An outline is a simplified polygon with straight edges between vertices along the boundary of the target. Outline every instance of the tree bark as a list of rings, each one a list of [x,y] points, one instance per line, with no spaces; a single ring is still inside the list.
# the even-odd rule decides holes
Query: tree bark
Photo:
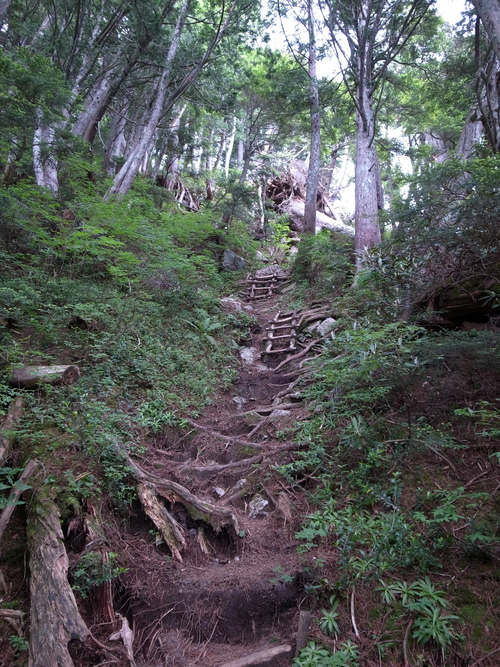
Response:
[[[231,158],[234,146],[235,139],[236,133],[236,126],[237,120],[235,115],[233,121],[233,125],[230,137],[227,146],[225,158],[225,173],[226,179],[229,175],[229,171]]]
[[[0,0],[0,25],[3,23],[6,16],[11,3],[11,0]]]
[[[311,134],[309,159],[304,214],[304,233],[314,235],[316,231],[316,219],[317,201],[320,167],[320,119],[319,90],[316,67],[317,59],[313,7],[313,0],[308,0],[307,10],[308,14],[309,54],[308,67],[310,94],[309,102],[310,106]]]
[[[110,134],[106,151],[104,164],[106,172],[108,175],[112,176],[116,174],[116,166],[117,160],[123,157],[126,143],[124,130],[125,132],[126,119],[123,113],[120,115],[115,115],[113,118],[110,130]]]
[[[484,26],[486,32],[494,49],[498,59],[500,60],[500,4],[498,0],[471,0],[479,17]]]
[[[89,635],[89,631],[78,610],[75,598],[68,581],[68,559],[64,545],[59,513],[53,498],[53,493],[48,486],[44,486],[34,493],[29,504],[27,533],[30,556],[30,592],[31,602],[30,625],[29,667],[46,667],[50,665],[61,667],[73,667],[73,662],[68,648],[69,642],[76,641],[84,642]]]
[[[57,161],[54,155],[55,135],[55,128],[45,124],[40,117],[39,123],[34,135],[33,152],[33,163],[35,175],[35,179],[38,186],[46,188],[55,193],[59,191],[59,184],[57,171],[58,165]]]
[[[365,83],[359,99],[359,107],[356,116],[357,131],[356,136],[355,196],[355,250],[357,254],[356,264],[359,271],[362,266],[362,259],[361,254],[365,249],[369,249],[380,243],[381,239],[380,227],[378,221],[379,199],[379,169],[374,137],[375,127],[371,100]]]
[[[188,105],[184,104],[179,110],[172,122],[169,130],[167,146],[168,161],[168,168],[166,178],[166,186],[168,190],[173,190],[179,179],[179,130],[182,117]]]

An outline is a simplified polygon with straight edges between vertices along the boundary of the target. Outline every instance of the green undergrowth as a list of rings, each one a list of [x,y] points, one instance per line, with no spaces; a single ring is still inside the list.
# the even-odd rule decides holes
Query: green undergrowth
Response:
[[[219,226],[213,212],[185,213],[163,206],[159,210],[141,183],[124,199],[102,203],[97,192],[87,190],[64,204],[47,193],[25,182],[1,191],[4,205],[2,211],[0,281],[0,416],[4,414],[16,394],[24,393],[27,408],[19,436],[23,458],[34,455],[48,462],[47,481],[58,486],[64,513],[72,513],[89,498],[109,495],[116,507],[125,508],[135,495],[123,453],[140,452],[147,438],[168,426],[183,427],[185,417],[196,418],[211,405],[218,392],[228,390],[236,376],[236,341],[245,336],[251,319],[245,314],[226,314],[219,306],[219,298],[234,289],[234,275],[221,271],[221,260],[225,247],[246,255],[251,262],[254,244],[243,226],[234,220],[228,228]],[[80,381],[70,387],[47,387],[37,392],[12,389],[7,382],[13,366],[26,365],[77,364],[81,371]]]
[[[483,576],[490,576],[500,555],[500,502],[495,481],[500,455],[498,451],[500,339],[496,330],[455,330],[429,331],[418,324],[396,320],[403,299],[396,280],[391,287],[389,270],[384,267],[360,273],[355,288],[344,288],[330,301],[338,326],[316,359],[311,362],[301,390],[310,407],[311,417],[288,432],[302,446],[293,461],[277,468],[291,487],[306,493],[312,509],[295,535],[305,562],[313,565],[308,590],[313,607],[324,606],[319,625],[326,641],[309,644],[295,661],[295,665],[356,665],[356,655],[347,655],[339,643],[332,647],[326,637],[344,641],[352,591],[357,590],[367,614],[370,609],[378,616],[375,588],[384,591],[384,629],[372,638],[373,659],[395,665],[402,659],[403,644],[419,664],[447,664],[450,652],[467,652],[467,646],[487,637],[489,630],[477,622],[478,609],[462,603],[455,582],[463,571],[479,572],[466,588],[472,597]],[[317,264],[299,254],[295,274],[314,298],[319,284],[342,263],[331,261],[338,249],[327,238],[310,240],[309,256],[319,258]],[[447,582],[444,602],[430,600],[436,576]],[[382,268],[383,290],[377,288]]]

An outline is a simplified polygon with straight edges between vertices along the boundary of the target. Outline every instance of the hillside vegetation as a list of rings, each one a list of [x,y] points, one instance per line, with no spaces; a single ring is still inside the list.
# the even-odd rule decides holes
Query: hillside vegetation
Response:
[[[247,667],[493,667],[500,664],[500,232],[498,58],[491,17],[469,12],[458,29],[446,28],[428,1],[356,3],[327,2],[315,19],[313,2],[272,9],[297,16],[309,36],[287,35],[293,57],[270,48],[256,3],[182,2],[16,2],[0,4],[0,666]],[[337,54],[344,47],[335,25],[348,37],[349,57],[340,59],[337,78],[317,81],[313,60],[325,49]],[[354,216],[341,211],[339,201],[349,160],[357,164]],[[322,141],[316,164],[299,161],[307,154],[320,115]],[[360,39],[372,33],[370,54]]]

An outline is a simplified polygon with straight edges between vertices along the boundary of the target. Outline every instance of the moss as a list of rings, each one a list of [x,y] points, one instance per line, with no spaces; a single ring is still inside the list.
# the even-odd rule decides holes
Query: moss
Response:
[[[486,606],[477,603],[462,606],[459,610],[459,615],[469,628],[471,633],[471,638],[476,642],[489,633],[489,631],[493,629],[495,625],[494,619],[492,619]]]

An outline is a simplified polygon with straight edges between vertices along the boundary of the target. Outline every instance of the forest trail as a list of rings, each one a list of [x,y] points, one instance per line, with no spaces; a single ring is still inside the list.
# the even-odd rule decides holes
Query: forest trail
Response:
[[[237,664],[246,665],[245,657],[253,656],[248,664],[279,666],[291,665],[304,579],[303,564],[297,554],[294,534],[298,528],[298,518],[308,511],[302,499],[274,469],[290,461],[290,452],[299,447],[286,439],[286,430],[308,416],[297,387],[305,359],[314,353],[314,345],[322,339],[304,337],[304,326],[327,317],[327,309],[319,305],[308,311],[282,312],[280,291],[291,289],[286,272],[265,270],[247,278],[243,285],[241,300],[231,299],[227,307],[242,309],[255,319],[251,337],[239,351],[241,363],[235,391],[218,402],[183,434],[167,432],[153,442],[148,457],[139,463],[146,472],[180,483],[197,496],[232,511],[237,517],[240,535],[224,529],[218,533],[192,520],[182,505],[172,502],[168,508],[189,538],[181,562],[170,561],[165,568],[166,548],[150,549],[147,563],[142,552],[142,565],[126,575],[128,589],[133,591],[127,604],[148,664],[156,664],[153,656],[168,655],[169,666],[202,665],[208,667]],[[137,538],[151,527],[139,521],[135,527]]]

